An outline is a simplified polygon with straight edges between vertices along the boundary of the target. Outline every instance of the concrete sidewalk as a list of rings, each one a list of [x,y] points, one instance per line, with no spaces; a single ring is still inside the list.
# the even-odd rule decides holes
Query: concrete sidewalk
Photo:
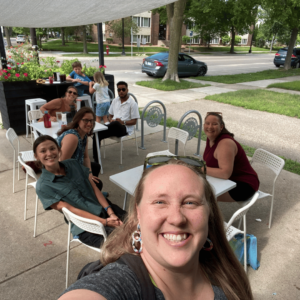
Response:
[[[55,211],[44,211],[40,203],[37,225],[37,237],[33,239],[34,207],[35,194],[34,189],[29,188],[27,213],[28,219],[24,222],[24,198],[25,174],[21,171],[20,181],[16,181],[16,193],[12,194],[12,152],[9,144],[5,137],[6,130],[0,130],[0,180],[2,184],[0,210],[2,241],[0,248],[0,300],[40,300],[57,299],[65,286],[65,275],[67,232],[68,228],[61,214]],[[259,201],[247,214],[247,232],[256,236],[258,243],[258,258],[262,266],[256,271],[248,267],[248,274],[254,295],[254,300],[289,299],[299,299],[300,295],[299,252],[299,216],[300,207],[299,194],[300,176],[287,172],[283,170],[277,181],[274,208],[272,228],[268,229],[268,222],[270,206],[270,199],[266,198]],[[124,142],[123,165],[119,165],[120,144],[112,143],[107,146],[107,158],[103,160],[104,174],[100,176],[104,184],[104,191],[109,192],[111,201],[122,206],[125,192],[109,181],[109,176],[142,164],[147,153],[167,149],[167,144],[162,142],[162,132],[158,131],[145,137],[145,144],[146,150],[139,150],[139,156],[136,156],[134,138]],[[70,283],[75,281],[78,273],[85,264],[98,259],[98,254],[82,245],[73,244],[71,252],[70,261]],[[255,166],[260,178],[261,183],[260,190],[271,192],[272,176],[259,166]],[[220,206],[224,217],[227,221],[238,208],[236,204],[221,203]],[[197,140],[193,139],[187,143],[186,155],[191,155],[196,152]],[[20,140],[22,151],[31,149],[31,143],[21,135]],[[205,143],[201,142],[201,153],[203,153]],[[169,149],[174,150],[174,142]],[[93,156],[90,148],[89,155]],[[255,220],[261,219],[262,223]]]

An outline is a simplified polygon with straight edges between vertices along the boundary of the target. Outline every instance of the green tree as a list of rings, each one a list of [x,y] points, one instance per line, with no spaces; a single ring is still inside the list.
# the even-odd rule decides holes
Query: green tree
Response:
[[[30,28],[20,27],[13,27],[13,32],[18,35],[25,35],[26,40],[28,41],[30,33]]]
[[[287,70],[291,68],[291,57],[293,50],[294,46],[296,42],[299,30],[300,20],[300,0],[262,0],[262,7],[268,11],[268,19],[272,22],[277,22],[286,25],[290,31],[290,39],[288,45],[288,49],[284,65],[284,69]]]
[[[128,18],[124,18],[124,37],[130,37],[131,35],[131,27],[134,35],[135,33],[135,35],[139,32],[139,28],[135,21],[132,20],[132,17],[126,17]],[[117,38],[121,39],[122,37],[122,19],[118,19],[120,20],[116,20],[108,22],[109,31],[113,33]]]

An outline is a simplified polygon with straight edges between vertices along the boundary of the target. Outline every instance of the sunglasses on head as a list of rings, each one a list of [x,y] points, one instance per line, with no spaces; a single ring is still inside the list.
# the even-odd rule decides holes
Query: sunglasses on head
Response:
[[[126,88],[118,88],[117,90],[118,92],[122,91],[125,92],[126,90]]]
[[[166,164],[172,159],[178,160],[195,167],[199,169],[205,176],[206,174],[206,165],[205,161],[192,157],[188,156],[174,156],[162,155],[159,155],[155,156],[151,156],[146,158],[144,162],[144,171],[147,167],[147,165],[149,166],[153,166]]]
[[[77,92],[75,92],[70,90],[66,93],[72,94],[73,92],[74,95],[78,95]]]

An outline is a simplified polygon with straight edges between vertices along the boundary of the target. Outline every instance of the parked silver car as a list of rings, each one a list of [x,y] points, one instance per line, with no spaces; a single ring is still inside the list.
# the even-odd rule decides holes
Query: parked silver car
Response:
[[[144,59],[143,60],[142,68],[142,72],[147,74],[149,76],[159,77],[163,77],[167,71],[169,54],[168,52],[160,52]],[[207,72],[207,66],[204,62],[198,61],[188,55],[184,53],[179,53],[178,58],[178,76],[204,76]]]
[[[25,43],[25,35],[18,35],[16,39],[16,42],[19,43]]]

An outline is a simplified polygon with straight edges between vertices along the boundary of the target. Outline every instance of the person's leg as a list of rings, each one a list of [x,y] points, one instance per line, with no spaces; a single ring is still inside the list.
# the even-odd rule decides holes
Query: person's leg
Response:
[[[80,241],[85,244],[92,247],[99,248],[101,247],[104,241],[104,237],[101,235],[96,234],[85,231],[85,232],[82,233],[78,235]],[[115,229],[111,227],[105,227],[105,230],[107,234],[107,236]]]
[[[234,199],[233,200],[227,191],[226,193],[221,195],[222,196],[217,197],[217,201],[222,202],[236,202]]]
[[[236,187],[228,192],[222,195],[217,198],[217,201],[224,202],[231,202],[246,201],[250,199],[254,194],[255,192],[253,188],[247,183],[238,181],[236,181]]]

